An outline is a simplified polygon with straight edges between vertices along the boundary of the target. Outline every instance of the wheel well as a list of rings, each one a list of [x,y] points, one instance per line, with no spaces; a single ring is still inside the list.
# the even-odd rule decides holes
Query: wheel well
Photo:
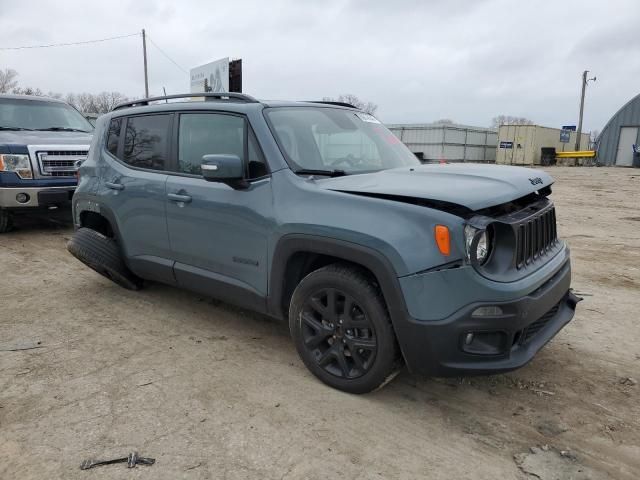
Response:
[[[82,227],[89,228],[98,232],[108,237],[113,238],[114,234],[113,230],[109,221],[103,216],[98,213],[89,211],[85,211],[80,214],[80,224]]]
[[[380,289],[378,281],[372,271],[365,267],[357,263],[349,261],[339,257],[311,252],[296,252],[288,259],[283,280],[284,284],[282,292],[281,306],[283,314],[287,318],[289,309],[289,305],[295,289],[303,278],[314,271],[331,264],[339,263],[354,267],[367,277]]]

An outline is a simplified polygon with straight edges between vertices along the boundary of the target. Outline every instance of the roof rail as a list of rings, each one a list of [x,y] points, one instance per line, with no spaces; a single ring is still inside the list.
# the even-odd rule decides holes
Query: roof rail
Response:
[[[240,93],[230,92],[222,92],[218,93],[206,92],[199,92],[195,93],[177,94],[139,99],[120,103],[113,108],[114,111],[120,109],[129,107],[149,105],[150,102],[173,99],[186,98],[200,98],[204,97],[205,101],[228,100],[234,100],[249,103],[259,103],[259,101],[248,95]]]
[[[309,101],[308,103],[326,104],[331,105],[347,107],[357,109],[359,108],[349,103],[336,101]]]

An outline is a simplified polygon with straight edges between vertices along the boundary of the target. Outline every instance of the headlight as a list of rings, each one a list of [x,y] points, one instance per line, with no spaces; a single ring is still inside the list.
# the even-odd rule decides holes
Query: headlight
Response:
[[[479,236],[478,240],[475,246],[475,257],[480,265],[484,264],[488,257],[490,249],[490,243],[489,235],[486,230],[480,230],[467,224],[464,229],[466,251],[468,260],[471,260],[472,256],[471,254],[474,247],[474,239]]]
[[[25,154],[0,154],[0,171],[16,172],[19,177],[23,179],[31,179],[33,176],[29,156]]]

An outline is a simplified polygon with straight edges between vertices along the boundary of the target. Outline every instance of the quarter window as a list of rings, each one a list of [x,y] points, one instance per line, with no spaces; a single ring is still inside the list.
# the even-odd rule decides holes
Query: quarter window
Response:
[[[167,147],[169,135],[170,115],[163,114],[161,115],[151,115],[128,117],[126,125],[124,143],[124,148],[122,160],[128,164],[135,167],[159,170],[164,170],[167,163]]]
[[[117,153],[119,142],[122,122],[122,118],[115,118],[110,121],[107,138],[107,150],[113,155],[117,157]]]
[[[247,179],[256,179],[268,175],[268,170],[264,156],[263,156],[256,138],[252,131],[250,129],[248,137],[248,150],[247,173]]]

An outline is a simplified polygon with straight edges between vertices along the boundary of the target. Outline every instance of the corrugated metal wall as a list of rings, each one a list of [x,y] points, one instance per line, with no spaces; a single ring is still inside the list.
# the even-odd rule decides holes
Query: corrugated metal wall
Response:
[[[430,162],[436,162],[443,160],[454,162],[468,161],[473,162],[495,162],[497,139],[497,131],[493,129],[452,124],[395,124],[386,126],[415,154],[421,154],[424,160]]]
[[[621,127],[640,127],[640,95],[637,95],[620,109],[609,121],[602,131],[597,140],[597,163],[600,165],[615,165],[620,137],[620,133]],[[636,142],[640,145],[640,128]]]

